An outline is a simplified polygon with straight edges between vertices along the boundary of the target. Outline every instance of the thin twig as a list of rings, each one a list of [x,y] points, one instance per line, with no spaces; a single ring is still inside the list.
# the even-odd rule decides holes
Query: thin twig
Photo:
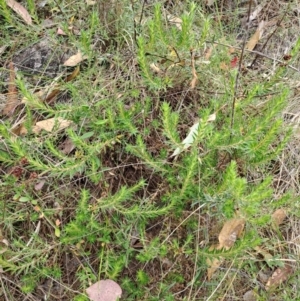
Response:
[[[263,45],[260,51],[261,52],[262,52],[268,43],[271,38],[275,33],[279,27],[284,18],[287,13],[287,10],[286,10],[282,17],[277,23],[277,27],[275,29],[269,36]],[[260,55],[256,54],[255,58],[254,59],[250,65],[249,68],[253,68],[252,67],[255,63]]]
[[[137,33],[136,29],[137,27],[135,18],[133,15],[133,38],[136,45],[138,46],[137,39]],[[133,13],[134,11],[134,4],[132,0],[131,1],[131,6]]]
[[[245,34],[243,41],[242,49],[239,61],[239,64],[237,73],[235,81],[234,94],[233,96],[232,107],[231,115],[230,128],[231,129],[230,140],[232,139],[232,131],[234,123],[234,119],[235,107],[237,97],[239,80],[241,73],[242,65],[242,61],[243,61],[246,43],[246,40],[247,38]],[[248,33],[250,21],[249,23],[249,21],[251,12],[252,0],[250,0],[249,3],[247,20],[248,24],[247,27],[247,31]]]
[[[196,236],[196,243],[195,258],[194,262],[193,275],[191,283],[191,286],[189,291],[188,300],[189,300],[193,299],[191,297],[194,285],[196,281],[196,275],[198,263],[199,250],[200,238],[200,231],[197,231]],[[201,211],[199,206],[198,223],[198,229],[200,229],[201,225],[200,218],[201,220]]]
[[[37,236],[40,230],[41,224],[41,220],[39,220],[33,235],[32,235],[30,239],[27,243],[26,246],[29,247],[29,246],[33,240],[35,236]]]
[[[160,58],[166,61],[173,62],[171,63],[176,64],[176,62],[172,60],[167,58],[167,57],[154,54],[147,52],[144,54],[147,56],[151,56]]]
[[[179,224],[174,228],[164,240],[161,244],[164,245],[177,230],[179,228],[193,215],[199,210],[203,207],[207,205],[205,203],[199,206],[193,211]]]
[[[175,47],[171,46],[170,47],[175,53],[177,57],[178,61],[174,63],[180,63],[181,61],[181,59]]]
[[[3,290],[2,291],[4,295],[6,301],[9,301],[9,299],[6,293],[5,287],[3,281],[2,282],[2,277],[0,274],[0,280]]]
[[[135,19],[136,18],[133,18],[134,34],[134,41],[138,48],[137,37],[137,23]],[[144,10],[146,0],[144,0],[142,5],[142,9],[139,20],[138,25],[140,27],[142,21]],[[131,0],[131,5],[133,13],[134,11],[134,2]]]
[[[243,50],[250,53],[256,54],[263,57],[276,62],[282,64],[291,69],[300,73],[300,69],[298,69],[295,67],[291,65],[287,65],[286,62],[272,57],[258,51],[251,50],[245,49]],[[218,42],[212,41],[205,41],[208,43],[221,45],[229,48],[233,48],[238,50],[242,50],[242,48]]]
[[[146,1],[146,0],[143,1],[142,9],[139,21],[139,26],[140,26],[142,21],[144,10],[145,5]]]

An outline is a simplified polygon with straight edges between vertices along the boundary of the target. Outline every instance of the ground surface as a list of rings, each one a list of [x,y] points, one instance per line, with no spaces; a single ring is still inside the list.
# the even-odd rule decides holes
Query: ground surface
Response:
[[[85,289],[100,279],[113,279],[122,287],[124,300],[299,300],[300,188],[300,132],[299,128],[300,54],[300,7],[297,1],[271,1],[237,1],[195,1],[194,5],[185,1],[116,1],[55,1],[21,2],[34,20],[31,26],[24,18],[24,10],[14,12],[1,1],[1,37],[0,102],[2,113],[0,139],[0,213],[0,277],[1,281],[0,300],[88,300]],[[181,143],[198,121],[199,125],[189,141]]]

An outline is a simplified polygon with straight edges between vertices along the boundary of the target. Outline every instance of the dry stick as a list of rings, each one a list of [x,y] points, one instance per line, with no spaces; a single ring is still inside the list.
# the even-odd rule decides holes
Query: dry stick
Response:
[[[234,121],[235,103],[236,105],[237,94],[239,79],[241,72],[242,67],[242,63],[244,55],[245,47],[247,38],[245,34],[242,47],[242,51],[240,56],[238,70],[235,81],[234,93],[233,97],[232,106],[231,117],[230,126],[231,132],[229,140],[231,141],[232,137],[232,132]],[[249,3],[247,21],[248,23],[247,28],[247,32],[249,31],[250,21],[249,23],[250,18],[252,2],[252,0],[250,0]]]
[[[287,10],[286,10],[281,19],[277,22],[277,26],[274,31],[270,34],[266,41],[263,45],[260,51],[261,52],[262,52],[268,43],[271,38],[275,33],[279,27],[282,22],[284,18],[287,13]],[[249,68],[252,68],[255,63],[260,55],[258,54],[257,53],[254,59],[250,65]]]
[[[164,240],[161,244],[162,245],[164,245],[177,230],[177,229],[181,227],[181,225],[185,222],[194,214],[203,207],[207,205],[205,203],[199,206],[193,211],[181,222],[174,228]]]
[[[174,63],[177,64],[175,63],[180,63],[181,61],[181,59],[175,47],[171,46],[169,47],[173,50],[174,50],[175,53],[177,57],[178,61]]]
[[[195,78],[197,82],[198,79],[197,74],[195,68],[195,64],[194,53],[193,49],[190,49],[191,61],[192,73],[193,77],[192,82]],[[190,90],[191,89],[188,89],[185,94],[185,95],[182,99],[178,107],[177,112],[180,112],[181,108],[183,104],[183,102],[185,98],[185,97]],[[178,55],[176,51],[177,57]],[[193,87],[192,88],[193,90]]]
[[[300,73],[300,69],[298,69],[295,67],[291,65],[287,65],[286,62],[283,61],[278,59],[273,58],[263,53],[256,51],[251,51],[245,50],[247,51],[258,55],[274,61],[284,65],[289,68]]]
[[[251,53],[256,54],[263,57],[268,59],[285,65],[289,68],[300,73],[300,69],[298,69],[295,67],[291,65],[286,65],[286,62],[283,61],[269,56],[265,54],[258,51],[256,51],[252,50],[244,49],[244,51]],[[229,48],[233,48],[239,50],[243,50],[240,47],[238,47],[222,43],[213,41],[205,41],[208,43],[221,45]]]
[[[35,236],[37,236],[40,230],[41,224],[41,220],[39,220],[33,235],[31,237],[27,243],[26,246],[29,247],[29,246],[33,240]]]
[[[157,57],[162,59],[173,63],[174,64],[176,64],[176,62],[172,60],[167,58],[168,57],[162,56],[161,56],[147,52],[145,54],[146,56],[150,56]]]
[[[133,29],[134,36],[133,38],[136,45],[138,46],[137,39],[136,24],[135,18],[133,16],[133,25],[134,29],[133,27],[134,31]],[[131,1],[131,6],[134,13],[134,5],[133,1]]]
[[[2,291],[4,295],[5,299],[5,301],[9,301],[9,299],[6,293],[5,287],[3,281],[2,282],[2,277],[0,274],[0,279],[1,285],[3,289]]]
[[[188,300],[191,300],[191,295],[193,290],[193,287],[195,283],[196,273],[198,260],[199,250],[199,249],[200,231],[197,231],[196,237],[197,235],[195,258],[194,262],[193,275],[192,281],[190,290],[189,291]],[[201,216],[200,212],[200,208],[199,207],[198,223],[198,227],[200,230],[200,220]],[[192,299],[193,301],[194,299],[194,298]]]
[[[139,21],[139,26],[140,26],[142,21],[144,10],[145,5],[146,1],[146,0],[143,1],[142,9]]]
[[[135,20],[135,18],[133,18],[134,34],[134,40],[136,45],[138,46],[137,39],[137,24]],[[144,10],[146,0],[144,0],[142,5],[142,9],[139,20],[139,24],[138,25],[140,26],[142,21]],[[134,4],[132,0],[131,1],[131,6],[134,13]]]

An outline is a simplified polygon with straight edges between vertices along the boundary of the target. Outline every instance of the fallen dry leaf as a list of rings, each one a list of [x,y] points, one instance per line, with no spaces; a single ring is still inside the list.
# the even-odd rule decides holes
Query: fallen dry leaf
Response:
[[[258,271],[257,278],[257,280],[265,284],[265,282],[266,284],[270,276],[270,274],[267,270],[266,268],[261,269],[263,270]]]
[[[238,66],[239,58],[238,56],[234,56],[230,61],[230,63],[228,64],[225,62],[221,62],[219,66],[221,70],[223,70],[227,71],[231,69],[236,68]]]
[[[233,47],[230,47],[228,50],[228,54],[230,55],[235,53],[236,51],[237,50]]]
[[[214,114],[209,115],[209,118],[208,116],[207,122],[211,122],[216,120],[216,113],[212,113]]]
[[[182,142],[183,147],[177,147],[173,153],[170,157],[172,157],[176,156],[182,152],[183,150],[187,149],[191,146],[197,135],[199,126],[199,121],[198,121],[191,127],[189,132],[187,136]]]
[[[39,182],[35,184],[34,188],[37,192],[38,191],[42,190],[43,187],[46,182],[45,180],[43,180],[39,181]]]
[[[168,18],[169,22],[175,24],[176,27],[180,30],[182,30],[182,20],[179,18],[175,16],[169,15],[168,14]]]
[[[41,102],[45,102],[49,104],[53,103],[55,100],[57,95],[62,91],[61,88],[60,83],[59,85],[58,81],[61,77],[57,77],[51,84],[44,87],[40,90],[36,92],[33,94],[37,100]],[[67,76],[64,80],[64,82],[68,82],[74,79],[80,73],[80,69],[78,65],[69,76]],[[22,99],[22,103],[28,103],[28,99],[25,97]]]
[[[247,43],[246,45],[246,49],[252,51],[255,47],[262,36],[263,33],[264,21],[261,21],[255,33],[254,34]]]
[[[198,130],[199,126],[199,122],[203,122],[202,118],[201,120],[197,122],[191,127],[189,132],[186,138],[181,142],[182,146],[183,147],[177,147],[173,153],[169,158],[174,157],[181,153],[183,151],[187,149],[191,146],[197,135]],[[214,113],[208,116],[207,122],[211,122],[215,120],[216,118],[216,113]]]
[[[219,245],[210,247],[210,250],[220,250],[224,248],[228,250],[232,247],[237,238],[240,237],[241,234],[244,228],[245,222],[245,220],[241,218],[235,218],[226,222],[223,227],[219,235]],[[208,266],[207,270],[207,274],[208,280],[210,280],[213,274],[219,267],[222,264],[223,258],[221,257],[217,258],[212,259],[214,260],[209,259],[205,260]]]
[[[34,93],[32,96],[34,96],[34,100],[38,102],[45,102],[49,103],[53,102],[54,97],[60,92],[59,85],[56,83],[44,87],[40,90]],[[27,97],[23,97],[21,103],[30,105],[31,101]]]
[[[20,103],[20,102],[18,98],[18,94],[15,80],[16,78],[14,67],[13,63],[11,61],[9,64],[10,76],[10,78],[8,86],[8,92],[6,102],[4,107],[2,111],[3,115],[10,116],[12,115],[16,108]]]
[[[212,54],[215,47],[215,45],[212,46],[205,51],[205,55],[204,56],[206,60],[209,60]]]
[[[68,82],[72,80],[77,77],[80,72],[80,68],[81,67],[77,66],[70,75],[69,74],[65,80],[65,82]]]
[[[2,55],[8,47],[8,45],[4,45],[0,47],[0,55]]]
[[[52,132],[53,129],[55,129],[59,131],[64,129],[68,127],[72,124],[72,122],[68,120],[64,120],[63,118],[59,117],[57,118],[52,118],[40,121],[36,123],[32,130],[33,133],[37,134],[44,130],[48,132]]]
[[[249,22],[251,22],[255,19],[257,18],[263,7],[263,6],[259,4],[256,8],[251,14],[249,17]]]
[[[154,64],[156,63],[151,63],[150,66],[151,70],[158,74],[162,73],[161,69]]]
[[[287,216],[287,214],[285,210],[283,209],[277,209],[272,215],[272,220],[274,223],[274,224],[278,226],[283,223],[284,220]]]
[[[227,221],[224,225],[219,235],[220,248],[226,248],[224,249],[228,250],[232,247],[238,237],[240,237],[244,228],[245,224],[245,220],[241,218],[234,218],[232,219]]]
[[[26,9],[19,3],[13,0],[6,0],[6,4],[13,10],[24,20],[26,24],[31,25],[32,25],[32,21],[31,17]]]
[[[208,280],[211,280],[212,276],[215,272],[220,266],[222,264],[223,260],[222,258],[215,258],[211,260],[209,259],[207,259],[206,262],[208,266],[207,271],[207,276]]]
[[[224,62],[221,62],[219,66],[221,70],[225,70],[225,71],[229,70],[229,66]]]
[[[87,59],[87,56],[85,56],[80,52],[82,51],[78,51],[77,54],[73,55],[68,59],[65,61],[63,65],[65,66],[72,67],[76,66],[78,64],[84,60]]]
[[[72,31],[72,34],[79,36],[81,35],[80,30],[77,28],[73,26],[69,26],[68,29],[71,33]]]
[[[92,285],[88,288],[86,290],[87,294],[92,301],[114,301],[118,300],[121,296],[122,294],[122,290],[120,286],[114,281],[112,280],[100,280]]]
[[[64,129],[68,127],[72,124],[72,122],[68,120],[64,120],[64,119],[59,117],[57,118],[52,118],[45,120],[40,121],[35,124],[32,129],[32,132],[36,134],[40,133],[43,130],[50,132],[55,128],[55,130],[59,131]],[[21,123],[11,129],[11,132],[18,136],[23,136],[27,134],[28,132],[27,128],[25,127],[24,123]]]
[[[193,89],[196,87],[198,81],[198,77],[195,76],[195,78],[194,76],[190,84],[192,90]]]
[[[21,123],[14,126],[11,130],[11,132],[17,136],[22,136],[27,134],[28,132],[23,122],[21,122]]]
[[[53,88],[47,95],[43,100],[45,102],[49,104],[54,103],[52,102],[56,102],[57,98],[56,96],[61,92],[60,88]],[[58,85],[55,86],[59,87]]]
[[[257,301],[259,297],[253,290],[249,290],[251,291],[247,291],[243,296],[243,301]]]
[[[273,259],[273,256],[268,252],[261,247],[260,246],[255,246],[257,247],[253,248],[265,258],[263,259],[267,261]]]
[[[43,27],[44,29],[54,27],[56,25],[52,19],[47,19],[49,18],[42,20],[41,25],[40,23],[42,29]]]
[[[286,264],[282,267],[281,268],[277,268],[269,279],[266,285],[266,290],[269,290],[275,288],[281,284],[282,282],[286,281],[293,272],[294,270],[293,266],[289,263],[284,263]]]
[[[37,205],[33,207],[34,211],[39,212],[41,211],[41,208]]]
[[[239,59],[237,56],[235,56],[231,59],[230,64],[230,68],[234,68],[237,67]]]
[[[207,271],[207,276],[208,280],[211,280],[212,276],[222,263],[224,258],[220,257],[219,258],[207,259],[206,262],[208,266]],[[211,246],[209,250],[211,251],[216,249],[217,250],[221,249],[220,245],[215,245],[217,246]]]
[[[50,103],[52,103],[54,99],[61,91],[60,87],[57,85],[55,85],[51,92],[47,94],[47,95],[44,99],[45,102],[49,104]],[[66,79],[63,81],[68,82],[74,79],[80,73],[80,69],[79,66],[77,66],[70,75],[68,75]]]
[[[60,28],[58,28],[56,34],[58,35],[62,35],[66,36],[67,34]]]
[[[95,5],[97,2],[92,0],[86,0],[86,4],[89,6]]]
[[[214,4],[215,0],[206,0],[206,5],[208,6],[212,6]]]
[[[9,243],[7,239],[3,238],[0,240],[0,248],[1,246],[0,250],[0,254],[2,254],[6,252],[9,246]]]
[[[75,148],[75,146],[73,142],[70,138],[67,138],[59,147],[59,148],[63,154],[67,155],[71,153]]]

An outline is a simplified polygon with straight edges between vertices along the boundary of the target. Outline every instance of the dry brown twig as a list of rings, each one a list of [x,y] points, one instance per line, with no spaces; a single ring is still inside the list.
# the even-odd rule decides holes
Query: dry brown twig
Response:
[[[286,64],[286,62],[275,58],[267,55],[258,51],[253,50],[249,50],[245,49],[246,52],[256,54],[260,56],[273,61],[281,64],[284,65],[289,68],[295,71],[300,73],[300,70],[293,66],[288,64]],[[243,49],[240,47],[234,46],[219,42],[213,41],[207,41],[205,42],[219,45],[224,46],[226,47],[235,49],[240,51]]]
[[[246,35],[245,35],[242,46],[241,53],[239,60],[238,70],[236,76],[235,82],[234,93],[232,102],[231,117],[230,126],[231,130],[233,129],[234,119],[235,105],[236,103],[238,90],[239,80],[241,74],[243,58],[244,58],[244,54],[246,47]],[[250,25],[249,21],[251,13],[252,0],[249,1],[247,20],[248,20],[247,32],[249,29]],[[232,137],[230,134],[230,139],[231,141]]]
[[[277,25],[275,29],[269,36],[263,45],[261,49],[261,51],[263,51],[273,35],[274,35],[277,30],[280,26],[283,20],[287,13],[287,10],[286,10],[283,15],[281,19],[278,21],[276,25]],[[262,57],[258,54],[256,54],[256,55],[249,67],[250,68],[252,68],[255,63],[259,57]]]

